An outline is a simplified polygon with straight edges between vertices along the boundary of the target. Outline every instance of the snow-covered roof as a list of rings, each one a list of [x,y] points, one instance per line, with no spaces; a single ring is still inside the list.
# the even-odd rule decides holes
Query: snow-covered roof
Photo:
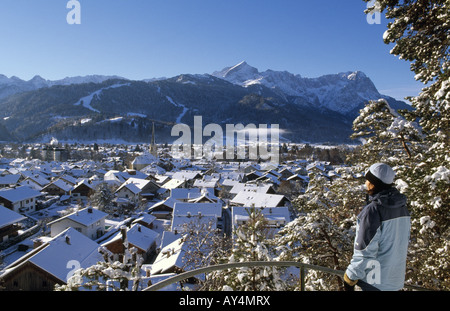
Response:
[[[157,232],[139,224],[134,224],[127,232],[127,238],[128,242],[137,247],[143,250],[148,250],[152,244],[156,241],[159,236]]]
[[[218,180],[195,180],[195,181],[193,185],[195,187],[214,188],[217,186],[218,182]]]
[[[68,274],[74,268],[68,264],[72,261],[75,265],[76,261],[80,266],[80,268],[86,268],[95,264],[104,259],[98,251],[98,244],[76,230],[72,228],[69,228],[53,238],[48,247],[29,259],[30,261],[62,280],[66,282]],[[65,240],[68,238],[68,242]]]
[[[132,183],[128,183],[124,182],[116,191],[116,193],[125,188],[132,192],[134,194],[138,194],[142,191],[141,190],[136,184]]]
[[[183,225],[190,222],[194,222],[200,224],[210,224],[208,223],[216,224],[218,219],[222,214],[222,203],[189,203],[179,202],[175,204],[173,212],[171,231],[182,230]]]
[[[184,180],[172,179],[163,184],[162,188],[169,190],[174,189],[178,187],[184,183],[185,182]]]
[[[29,179],[33,181],[39,185],[39,186],[43,187],[51,182],[46,178],[45,177],[38,174],[33,174],[35,175],[26,176],[26,179]]]
[[[73,189],[73,188],[72,184],[66,182],[66,181],[62,179],[58,179],[56,180],[47,186],[54,185],[63,190],[67,192],[68,192]]]
[[[169,271],[174,267],[182,268],[185,263],[184,255],[187,250],[187,247],[182,238],[180,238],[171,243],[162,249],[155,260],[152,266],[152,270],[151,271],[153,275],[165,273]]]
[[[230,193],[236,194],[240,192],[241,191],[251,191],[259,193],[267,193],[270,189],[272,186],[272,184],[259,184],[241,183],[237,183],[230,189]]]
[[[145,223],[150,224],[157,219],[156,218],[156,217],[150,214],[146,213],[141,215],[140,216],[140,217],[134,220],[133,223],[136,223],[141,221]]]
[[[209,215],[214,216],[221,217],[222,213],[222,203],[193,203],[177,202],[174,207],[174,211],[173,213],[174,217],[179,216],[196,215],[200,213],[204,216]]]
[[[29,261],[62,281],[67,283],[67,278],[75,267],[86,268],[91,266],[104,259],[98,251],[99,245],[78,231],[72,228],[68,228],[56,236],[41,248],[35,249],[36,253],[29,258],[30,254],[25,255],[28,259],[25,260],[22,258],[18,260],[5,269],[5,275],[23,262]]]
[[[33,189],[27,186],[22,186],[12,189],[1,189],[0,192],[0,197],[1,197],[13,203],[29,199],[38,197],[42,195],[39,191]]]
[[[201,174],[201,171],[177,171],[179,172],[175,172],[172,176],[172,179],[183,180],[190,180],[195,178]]]
[[[73,188],[73,190],[74,190],[83,185],[84,185],[91,189],[94,189],[94,185],[93,185],[88,181],[90,180],[84,179],[80,180]]]
[[[12,185],[18,183],[19,180],[21,176],[20,174],[7,174],[9,175],[1,176],[0,177],[0,184],[5,185]]]
[[[173,198],[170,198],[170,197],[166,199],[156,203],[149,208],[149,212],[150,211],[160,206],[164,205],[172,208],[173,210],[174,205],[178,202],[180,202]]]
[[[136,185],[139,189],[142,189],[152,181],[150,180],[139,178],[130,178],[124,183],[128,184],[132,184]]]
[[[137,157],[133,160],[132,164],[137,165],[147,165],[151,164],[155,162],[158,162],[158,158],[153,155],[147,151],[145,151],[144,154],[141,155]]]
[[[286,199],[284,195],[271,194],[252,192],[254,191],[240,191],[231,201],[232,204],[237,204],[245,206],[266,207],[275,207],[282,203]]]
[[[83,209],[70,214],[60,218],[54,221],[49,223],[49,225],[60,221],[67,218],[72,220],[83,225],[88,226],[97,222],[107,217],[109,215],[108,214],[98,210],[98,209],[93,208],[90,207]]]
[[[21,221],[25,219],[27,218],[7,208],[2,205],[0,205],[0,228],[2,228]]]

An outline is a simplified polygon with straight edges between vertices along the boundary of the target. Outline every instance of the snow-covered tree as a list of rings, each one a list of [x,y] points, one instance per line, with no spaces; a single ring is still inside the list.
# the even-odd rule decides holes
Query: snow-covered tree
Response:
[[[197,269],[211,265],[222,263],[222,258],[226,257],[229,253],[230,247],[230,240],[223,235],[216,227],[216,222],[211,220],[209,221],[204,221],[201,219],[207,217],[195,216],[193,221],[183,224],[181,234],[186,247],[186,251],[182,261],[184,262],[183,269],[184,271],[188,271]],[[216,288],[217,280],[206,275],[200,290],[206,290]]]
[[[100,210],[108,213],[112,213],[113,208],[113,200],[115,197],[113,192],[109,185],[105,182],[103,182],[98,185],[97,185],[93,194],[90,198],[90,201],[92,205],[96,207]]]
[[[381,99],[376,101],[370,101],[364,108],[360,110],[359,116],[353,121],[353,129],[354,133],[351,136],[352,139],[359,140],[362,144],[357,151],[348,158],[349,162],[361,164],[366,164],[365,169],[375,162],[383,162],[390,165],[397,165],[398,159],[411,158],[416,154],[421,151],[422,146],[420,143],[423,137],[421,130],[417,123],[413,121],[409,121],[398,112],[391,108],[386,99]]]
[[[398,184],[409,199],[412,216],[412,230],[407,278],[410,282],[434,289],[450,289],[449,269],[450,255],[450,199],[448,194],[450,189],[449,123],[450,113],[450,66],[449,57],[450,35],[450,2],[446,0],[415,1],[385,0],[376,0],[377,8],[386,13],[386,18],[391,20],[383,38],[386,44],[395,44],[390,53],[411,62],[411,69],[415,74],[415,79],[422,82],[426,85],[418,96],[409,98],[414,109],[409,115],[408,120],[417,120],[423,133],[422,148],[408,160],[397,162]]]
[[[352,253],[356,216],[364,205],[364,193],[361,187],[361,180],[355,177],[351,167],[336,170],[341,176],[332,182],[322,174],[310,174],[310,183],[307,191],[294,202],[294,206],[299,210],[299,217],[284,227],[277,235],[275,241],[280,260],[293,260],[305,263],[328,267],[338,270],[343,270],[349,263]],[[306,282],[306,290],[333,290],[342,289],[342,282],[340,278],[332,276],[320,272],[308,271]],[[298,282],[293,284],[291,288],[295,290],[299,289]]]
[[[227,258],[223,261],[228,263],[239,262],[266,261],[274,261],[273,252],[269,242],[271,229],[267,226],[267,221],[259,209],[253,207],[248,209],[249,218],[245,223],[238,226],[234,233],[234,239],[230,257]],[[284,290],[283,283],[280,277],[279,270],[275,267],[251,267],[247,268],[243,268],[226,270],[212,273],[211,276],[221,280],[220,284],[221,288],[216,288],[221,290],[228,289],[239,291],[259,291]]]

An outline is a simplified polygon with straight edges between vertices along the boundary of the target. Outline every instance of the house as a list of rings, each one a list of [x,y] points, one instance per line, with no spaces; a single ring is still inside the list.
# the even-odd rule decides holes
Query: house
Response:
[[[177,188],[186,188],[188,184],[189,183],[185,180],[173,179],[171,179],[169,180],[163,184],[161,188],[164,189],[171,190]]]
[[[232,194],[236,195],[237,194],[241,191],[251,191],[259,193],[272,194],[276,194],[276,192],[274,189],[272,184],[262,183],[237,183],[228,191]]]
[[[292,170],[292,169],[288,167],[283,167],[285,168],[282,168],[279,172],[281,176],[281,179],[285,179],[284,180],[294,175],[295,174]]]
[[[86,268],[104,260],[98,251],[99,245],[76,230],[72,228],[68,228],[59,234],[20,258],[5,268],[0,276],[0,286],[5,288],[8,291],[53,291],[55,284],[61,285],[66,284],[68,279],[74,271],[80,268]]]
[[[201,189],[199,188],[174,188],[176,189],[171,189],[170,194],[170,198],[176,199],[177,200],[181,202],[188,202],[189,200],[199,198],[201,195]]]
[[[0,204],[2,204],[6,207],[18,213],[27,213],[35,211],[36,203],[36,198],[41,197],[42,193],[29,187],[25,186],[21,186],[13,189],[0,189]]]
[[[106,172],[103,179],[109,184],[115,185],[119,186],[125,182],[130,178],[136,178],[145,179],[149,176],[148,175],[142,172],[135,170],[126,170],[122,172],[120,171],[115,170],[111,170],[107,172]]]
[[[186,263],[186,259],[185,255],[187,251],[187,245],[182,237],[173,242],[163,248],[157,256],[151,268],[152,275],[164,274],[169,273],[179,273],[183,272]]]
[[[246,181],[250,181],[255,180],[263,176],[263,173],[259,171],[252,171],[252,172],[245,174]]]
[[[41,191],[50,195],[56,195],[60,196],[67,195],[69,194],[73,187],[71,184],[60,178],[50,183],[43,187]]]
[[[126,183],[125,181],[115,192],[116,198],[123,199],[119,202],[121,202],[129,204],[135,204],[139,202],[140,195],[141,191],[135,184],[131,183]]]
[[[302,186],[303,187],[307,187],[307,186],[309,182],[309,177],[307,176],[296,174],[291,176],[286,179],[289,183],[290,182],[296,183]]]
[[[41,191],[44,187],[50,183],[50,181],[44,177],[37,174],[29,176],[26,176],[24,180],[20,182],[20,185],[27,186],[34,189],[38,191]]]
[[[243,172],[247,174],[255,171],[261,171],[262,169],[260,165],[258,164],[251,164],[249,165],[245,167],[244,166]]]
[[[154,223],[153,223],[157,218],[153,215],[146,213],[142,213],[139,217],[132,222],[132,224],[140,224],[140,225],[150,229],[153,229],[154,227]]]
[[[178,201],[175,199],[170,197],[168,198],[157,203],[156,203],[148,209],[149,213],[154,216],[158,219],[171,219],[173,211],[173,209],[175,205]]]
[[[191,203],[177,202],[174,207],[172,219],[171,230],[173,232],[183,232],[185,224],[193,223],[195,225],[211,225],[213,229],[222,229],[222,203]]]
[[[147,151],[141,155],[137,157],[133,160],[131,164],[133,169],[139,171],[150,165],[159,161],[157,157]]]
[[[18,230],[20,229],[19,222],[24,220],[27,218],[7,208],[0,204],[0,243],[8,241],[9,239],[18,235]]]
[[[75,186],[77,183],[77,179],[72,176],[65,174],[58,178],[62,180],[68,184],[72,186]]]
[[[63,231],[70,227],[72,227],[86,236],[94,240],[97,239],[103,235],[105,230],[105,220],[108,214],[91,207],[87,207],[89,208],[82,209],[70,214],[60,218],[47,224],[50,226],[51,232],[51,236],[53,237],[59,234]]]
[[[202,179],[196,179],[194,182],[193,187],[200,188],[214,188],[218,187],[219,178],[205,178],[206,176]]]
[[[123,228],[116,234],[101,244],[114,254],[116,255],[116,260],[121,260],[121,258],[124,254],[125,250],[124,242],[124,234],[128,244],[129,248],[135,247],[137,249],[137,253],[141,255],[145,261],[149,258],[155,254],[157,243],[157,239],[159,238],[159,234],[151,229],[148,228],[137,223],[135,223],[129,228]]]
[[[136,186],[140,191],[140,195],[142,198],[151,200],[152,199],[156,196],[160,187],[153,179],[149,178],[145,179],[139,178],[130,178],[123,184],[132,184]]]
[[[192,180],[193,183],[195,179],[200,179],[202,178],[201,171],[195,171],[185,170],[181,170],[183,171],[178,171],[174,173],[173,173],[172,177],[173,179],[184,180]]]
[[[278,229],[285,226],[290,220],[290,213],[288,207],[271,207],[267,208],[257,208],[258,211],[262,213],[263,217],[266,219],[268,227]],[[251,208],[247,207],[239,206],[232,206],[232,226],[233,232],[239,226],[246,223],[248,221]]]
[[[22,176],[21,174],[6,174],[8,175],[0,176],[0,188],[13,187],[17,186],[19,184],[19,180],[23,177]]]
[[[233,205],[242,206],[267,207],[281,207],[286,205],[290,202],[284,195],[270,194],[260,193],[252,191],[241,191],[229,202]]]
[[[90,197],[94,192],[95,191],[94,186],[86,180],[82,180],[76,185],[75,185],[71,191],[71,196],[75,199],[86,199]]]
[[[183,186],[188,188],[193,187],[195,180],[203,178],[200,171],[190,171],[184,170],[182,171],[178,171],[172,174],[171,178],[174,180],[180,181],[184,185]],[[167,188],[165,183],[164,187]],[[180,187],[180,185],[177,186]]]

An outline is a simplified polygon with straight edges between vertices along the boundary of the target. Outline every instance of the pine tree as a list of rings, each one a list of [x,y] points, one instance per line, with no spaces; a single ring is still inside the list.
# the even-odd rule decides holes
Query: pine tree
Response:
[[[398,112],[391,108],[386,100],[381,99],[377,101],[370,101],[364,108],[360,110],[359,115],[353,122],[353,129],[354,133],[351,136],[352,139],[359,140],[362,144],[358,151],[350,155],[348,159],[349,163],[355,163],[362,164],[367,169],[372,163],[381,162],[394,166],[398,164],[399,159],[411,158],[423,149],[420,143],[423,137],[420,127],[414,121],[409,121]]]
[[[271,235],[266,220],[260,210],[253,207],[248,209],[249,217],[245,224],[239,225],[234,234],[234,238],[231,255],[226,261],[231,263],[236,262],[273,261],[274,259],[270,245],[267,241]],[[251,267],[249,268],[243,268],[227,270],[222,272],[214,273],[215,276],[221,278],[223,281],[221,289],[230,289],[240,291],[258,291],[283,290],[283,283],[280,278],[277,268],[273,267]]]
[[[100,210],[108,213],[112,213],[113,209],[114,209],[113,204],[114,195],[113,192],[108,184],[104,182],[103,182],[98,185],[97,185],[93,194],[90,198],[90,201],[93,206],[98,208]]]
[[[388,29],[384,35],[384,42],[395,46],[390,52],[402,59],[412,62],[411,69],[415,74],[416,80],[423,82],[426,86],[418,96],[409,98],[414,109],[409,115],[408,120],[417,120],[423,133],[422,148],[402,165],[398,167],[398,175],[402,183],[402,191],[408,196],[412,217],[412,228],[407,278],[410,282],[434,289],[450,289],[449,269],[450,255],[450,199],[448,194],[450,189],[449,139],[450,95],[449,49],[450,43],[450,2],[446,0],[414,1],[378,0],[377,4],[381,12],[386,11],[386,18],[394,21],[388,24]]]
[[[294,260],[306,263],[332,268],[338,270],[344,270],[351,258],[355,233],[356,216],[364,205],[364,193],[361,187],[361,180],[355,177],[353,171],[359,168],[344,167],[335,169],[341,176],[332,182],[322,174],[310,174],[310,183],[306,192],[294,202],[294,206],[298,209],[299,217],[284,227],[277,235],[275,239],[278,246],[279,260]],[[333,290],[342,289],[343,284],[340,278],[332,276],[320,272],[308,271],[306,285],[307,290]],[[290,284],[292,289],[299,290],[298,283]]]

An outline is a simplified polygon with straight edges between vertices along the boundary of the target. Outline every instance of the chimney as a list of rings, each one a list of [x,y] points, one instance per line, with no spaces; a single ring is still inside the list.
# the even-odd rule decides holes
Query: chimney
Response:
[[[122,240],[124,243],[127,239],[127,227],[124,225],[123,224],[120,228],[120,231],[122,236]]]
[[[71,245],[70,241],[70,237],[69,236],[65,236],[65,242],[69,245]]]
[[[92,207],[88,207],[87,212],[88,210],[88,213],[92,214],[93,212],[93,211]]]

